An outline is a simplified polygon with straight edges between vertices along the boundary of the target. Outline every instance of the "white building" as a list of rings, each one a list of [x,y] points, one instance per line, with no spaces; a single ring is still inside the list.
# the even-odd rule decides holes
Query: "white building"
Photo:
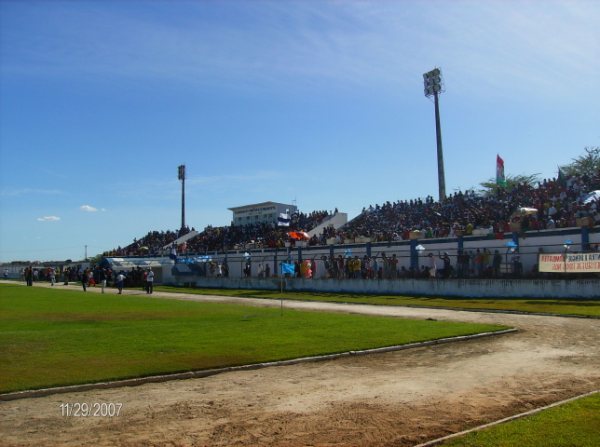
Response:
[[[229,208],[227,208],[233,212],[232,224],[235,226],[241,226],[250,224],[269,223],[277,224],[277,220],[281,212],[282,213],[294,214],[298,208],[294,205],[279,203],[269,201],[261,203]]]

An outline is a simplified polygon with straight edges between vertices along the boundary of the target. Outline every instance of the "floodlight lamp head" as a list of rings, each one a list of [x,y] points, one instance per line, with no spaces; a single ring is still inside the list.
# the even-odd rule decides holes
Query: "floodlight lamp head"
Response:
[[[435,69],[423,74],[424,82],[424,93],[426,97],[428,97],[438,93],[441,93],[443,90],[442,86],[441,71],[439,68],[435,68]]]

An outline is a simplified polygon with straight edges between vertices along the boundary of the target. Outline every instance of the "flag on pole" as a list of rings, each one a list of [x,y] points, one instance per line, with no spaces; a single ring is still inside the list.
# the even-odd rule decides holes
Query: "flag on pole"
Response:
[[[502,186],[506,186],[506,181],[504,171],[504,162],[502,158],[498,155],[497,154],[496,169],[496,184]]]
[[[290,225],[291,218],[290,217],[289,212],[285,212],[287,213],[280,213],[278,218],[278,222],[277,224],[278,226],[289,227]]]
[[[292,276],[295,272],[295,267],[294,263],[282,263],[281,266],[281,271],[282,275],[285,274],[292,274]]]

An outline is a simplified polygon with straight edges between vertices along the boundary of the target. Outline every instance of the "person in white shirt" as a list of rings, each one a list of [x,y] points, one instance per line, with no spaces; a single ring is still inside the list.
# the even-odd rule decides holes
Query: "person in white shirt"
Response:
[[[428,254],[429,260],[429,272],[430,278],[435,279],[437,275],[437,258],[434,254],[430,253]]]
[[[124,285],[125,276],[122,271],[117,275],[116,280],[116,285],[118,290],[118,294],[122,294],[122,292]]]
[[[149,269],[146,276],[146,290],[147,294],[151,294],[153,293],[153,289],[154,273],[150,267]]]

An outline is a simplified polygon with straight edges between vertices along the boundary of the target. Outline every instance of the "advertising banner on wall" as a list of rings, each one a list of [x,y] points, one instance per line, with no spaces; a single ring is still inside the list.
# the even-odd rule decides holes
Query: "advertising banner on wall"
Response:
[[[565,258],[565,253],[557,253],[555,254],[540,254],[538,259],[540,272],[563,273],[595,273],[600,272],[600,253],[567,253]]]

